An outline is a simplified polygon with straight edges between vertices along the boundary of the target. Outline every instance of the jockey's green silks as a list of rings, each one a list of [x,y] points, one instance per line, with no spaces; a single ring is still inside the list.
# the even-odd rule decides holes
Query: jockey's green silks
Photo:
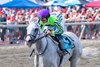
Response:
[[[55,32],[52,32],[53,37],[55,34],[62,34],[63,32],[62,27],[58,22],[56,17],[54,16],[50,16],[48,19],[47,23],[42,23],[44,22],[40,21],[40,26],[41,30],[43,30],[45,26],[54,27],[58,28],[55,30],[53,31]]]

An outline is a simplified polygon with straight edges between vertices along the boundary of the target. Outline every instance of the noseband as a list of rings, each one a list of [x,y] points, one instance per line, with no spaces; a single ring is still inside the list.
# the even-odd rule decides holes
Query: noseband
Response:
[[[43,38],[46,37],[47,37],[48,34],[47,34],[41,33],[40,35],[40,33],[41,32],[37,30],[39,29],[35,30],[34,34],[30,34],[26,35],[31,37],[31,42],[34,43]],[[46,38],[47,44],[44,50],[40,53],[36,53],[37,55],[41,55],[42,54],[46,51],[48,43],[47,38]],[[40,37],[41,34],[42,35],[43,34],[44,34],[44,35]],[[39,32],[39,33],[38,33],[38,32]]]
[[[49,34],[46,34],[45,35],[40,37],[40,35],[41,35],[45,33],[43,33],[39,34],[41,33],[37,30],[39,29],[35,29],[35,32],[32,34],[25,35],[27,36],[25,37],[30,36],[31,38],[32,43],[34,43],[39,40],[47,36]],[[38,38],[37,36],[38,34]]]

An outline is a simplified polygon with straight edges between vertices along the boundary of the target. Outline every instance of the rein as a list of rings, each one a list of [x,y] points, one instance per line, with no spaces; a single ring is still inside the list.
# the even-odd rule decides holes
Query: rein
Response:
[[[41,55],[45,53],[46,50],[48,45],[48,41],[46,37],[46,39],[47,43],[45,49],[40,53],[36,53],[37,55]],[[37,41],[47,36],[49,34],[45,35],[37,40]]]
[[[40,55],[44,54],[46,50],[48,45],[48,41],[46,37],[47,44],[45,48],[41,53],[37,53],[37,52],[34,54]],[[39,40],[47,36],[49,34],[45,34],[47,35],[42,36],[39,38],[35,40],[34,40],[33,44]],[[34,49],[33,49],[30,55],[31,57],[34,51]],[[28,34],[31,36],[34,36],[32,35]],[[28,36],[28,35],[27,34],[27,36]]]
[[[39,67],[39,55],[41,55],[44,54],[47,48],[48,45],[48,41],[46,37],[47,44],[45,48],[41,53],[35,53],[36,56],[36,62],[37,62],[36,67]],[[41,39],[46,36],[41,37]],[[46,35],[47,36],[47,35]],[[40,39],[40,38],[39,38]]]
[[[35,40],[34,41],[33,43],[37,42],[39,40],[47,36],[48,34],[45,35]]]
[[[46,39],[47,43],[45,48],[41,53],[35,52],[34,49],[32,51],[30,55],[31,57],[34,51],[35,53],[36,57],[36,64],[37,62],[36,67],[39,67],[39,55],[40,55],[44,54],[48,46],[48,42],[47,38]],[[43,38],[44,38],[45,36],[46,38],[48,34],[45,35],[35,40],[34,40],[33,44],[34,43]]]

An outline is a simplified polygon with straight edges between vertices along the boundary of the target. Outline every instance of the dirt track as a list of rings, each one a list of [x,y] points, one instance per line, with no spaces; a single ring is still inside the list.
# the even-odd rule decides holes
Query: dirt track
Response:
[[[7,46],[3,47],[5,46],[0,47],[0,67],[33,67],[33,58],[31,57],[29,57],[31,50],[32,49],[30,49],[26,46],[22,45],[24,46],[14,46],[10,47],[12,46],[6,47]],[[95,56],[90,59],[85,58],[81,58],[80,63],[79,62],[78,67],[100,67],[100,42],[99,40],[90,40],[92,41],[88,40],[83,40],[85,41],[82,41],[84,47],[97,48],[99,52],[99,55],[97,55]],[[66,67],[69,67],[69,63],[66,63]]]

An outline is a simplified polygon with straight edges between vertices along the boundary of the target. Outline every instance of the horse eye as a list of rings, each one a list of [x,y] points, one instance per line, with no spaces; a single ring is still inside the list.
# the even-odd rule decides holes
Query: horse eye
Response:
[[[33,41],[31,40],[27,41],[29,42]]]

